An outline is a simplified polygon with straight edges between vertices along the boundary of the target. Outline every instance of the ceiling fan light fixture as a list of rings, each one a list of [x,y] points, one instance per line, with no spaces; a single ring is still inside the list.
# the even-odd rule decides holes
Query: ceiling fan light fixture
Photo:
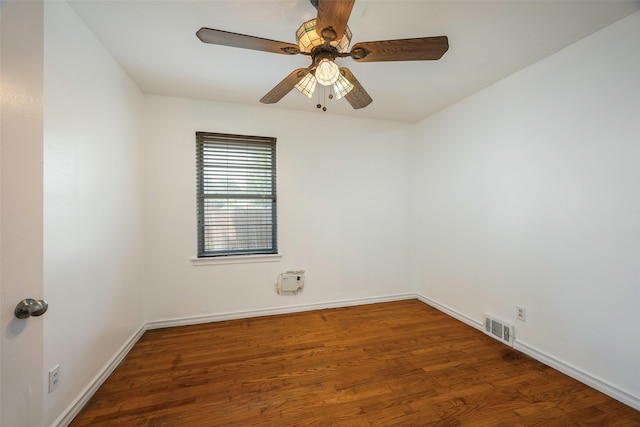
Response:
[[[312,19],[303,23],[296,32],[296,40],[301,52],[310,53],[315,47],[323,45],[325,41],[316,31],[317,24],[316,19]],[[342,38],[338,41],[331,42],[330,45],[337,49],[341,53],[347,52],[352,36],[350,29],[346,25]]]
[[[331,86],[338,80],[340,76],[339,67],[332,61],[328,59],[322,59],[319,63],[315,71],[315,77],[318,83],[324,86]]]
[[[295,85],[295,88],[299,91],[304,95],[311,99],[313,95],[316,85],[317,81],[313,73],[309,72],[302,80]]]
[[[341,99],[354,89],[354,85],[339,72],[339,76],[335,83],[332,85],[332,89],[335,94],[337,100]]]

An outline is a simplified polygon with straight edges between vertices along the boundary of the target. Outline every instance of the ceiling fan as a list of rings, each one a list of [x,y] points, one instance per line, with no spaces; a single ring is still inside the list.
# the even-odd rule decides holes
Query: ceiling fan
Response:
[[[357,62],[439,60],[448,49],[448,40],[446,36],[428,37],[362,42],[355,44],[348,53],[352,33],[347,25],[355,0],[309,0],[317,10],[317,17],[302,24],[296,33],[297,45],[258,37],[202,27],[196,34],[199,39],[205,43],[256,50],[287,55],[303,54],[310,57],[312,62],[309,67],[296,69],[264,96],[259,101],[266,104],[276,103],[295,88],[311,99],[317,83],[331,88],[329,99],[335,94],[337,99],[344,97],[354,109],[364,108],[373,100],[348,68],[339,68],[335,62],[336,58],[350,57]]]

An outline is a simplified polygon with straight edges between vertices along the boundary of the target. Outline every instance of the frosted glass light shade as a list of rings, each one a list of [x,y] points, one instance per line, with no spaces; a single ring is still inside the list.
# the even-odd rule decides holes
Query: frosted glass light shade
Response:
[[[330,86],[334,84],[338,79],[340,75],[338,66],[334,62],[327,59],[322,59],[318,65],[315,72],[315,76],[318,83],[324,86]]]
[[[306,96],[311,99],[316,86],[316,78],[310,71],[302,80],[295,85],[296,89]]]
[[[354,89],[354,85],[340,73],[337,81],[333,84],[332,88],[337,100],[342,98]]]

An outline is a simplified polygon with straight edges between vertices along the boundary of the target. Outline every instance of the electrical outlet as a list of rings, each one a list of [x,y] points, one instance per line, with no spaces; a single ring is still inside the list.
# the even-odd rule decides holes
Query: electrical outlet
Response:
[[[57,365],[56,366],[52,368],[49,372],[49,393],[51,393],[59,386],[60,380],[60,373],[59,369],[60,367],[61,366]]]
[[[517,319],[524,322],[526,321],[526,309],[522,307],[518,306],[517,309]]]

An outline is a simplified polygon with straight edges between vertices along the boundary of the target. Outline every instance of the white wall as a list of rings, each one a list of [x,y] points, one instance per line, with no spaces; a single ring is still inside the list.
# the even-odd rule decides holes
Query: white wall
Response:
[[[639,59],[634,53],[639,39],[639,13],[415,126],[310,113],[142,95],[64,2],[45,2],[44,289],[52,310],[45,316],[44,371],[60,363],[63,383],[54,394],[45,395],[45,420],[48,424],[65,411],[144,322],[335,303],[418,292],[478,321],[485,311],[517,323],[517,340],[568,363],[632,395],[640,396],[636,354],[640,354],[637,310],[640,244],[638,173]],[[279,240],[283,256],[280,262],[197,266],[192,264],[196,243],[195,186],[195,134],[196,130],[270,136],[278,138]],[[298,296],[277,296],[273,286],[278,273],[290,269],[306,269],[308,286]],[[527,323],[514,321],[516,303],[527,307]]]
[[[45,316],[44,365],[45,373],[56,364],[60,364],[61,382],[58,389],[45,397],[45,419],[47,426],[73,402],[115,354],[144,323],[142,291],[143,273],[143,182],[140,131],[142,94],[65,2],[45,2],[45,16],[44,223],[44,288],[51,309]]]
[[[615,388],[630,404],[640,405],[640,309],[640,119],[640,13],[635,14],[516,74],[430,118],[419,124],[414,186],[415,260],[414,280],[421,294],[479,323],[483,313],[490,313],[515,324],[517,341]],[[526,308],[526,323],[516,321],[516,304]]]
[[[146,301],[148,320],[153,321],[312,304],[331,303],[362,298],[373,298],[410,292],[409,256],[410,238],[409,220],[410,142],[406,124],[338,117],[328,114],[285,111],[277,108],[251,107],[192,100],[146,96],[146,252],[148,267]],[[277,137],[279,236],[279,248],[283,256],[281,262],[196,266],[190,260],[196,253],[195,131],[204,131]],[[297,296],[278,296],[273,289],[278,273],[291,269],[306,270],[306,288]]]

